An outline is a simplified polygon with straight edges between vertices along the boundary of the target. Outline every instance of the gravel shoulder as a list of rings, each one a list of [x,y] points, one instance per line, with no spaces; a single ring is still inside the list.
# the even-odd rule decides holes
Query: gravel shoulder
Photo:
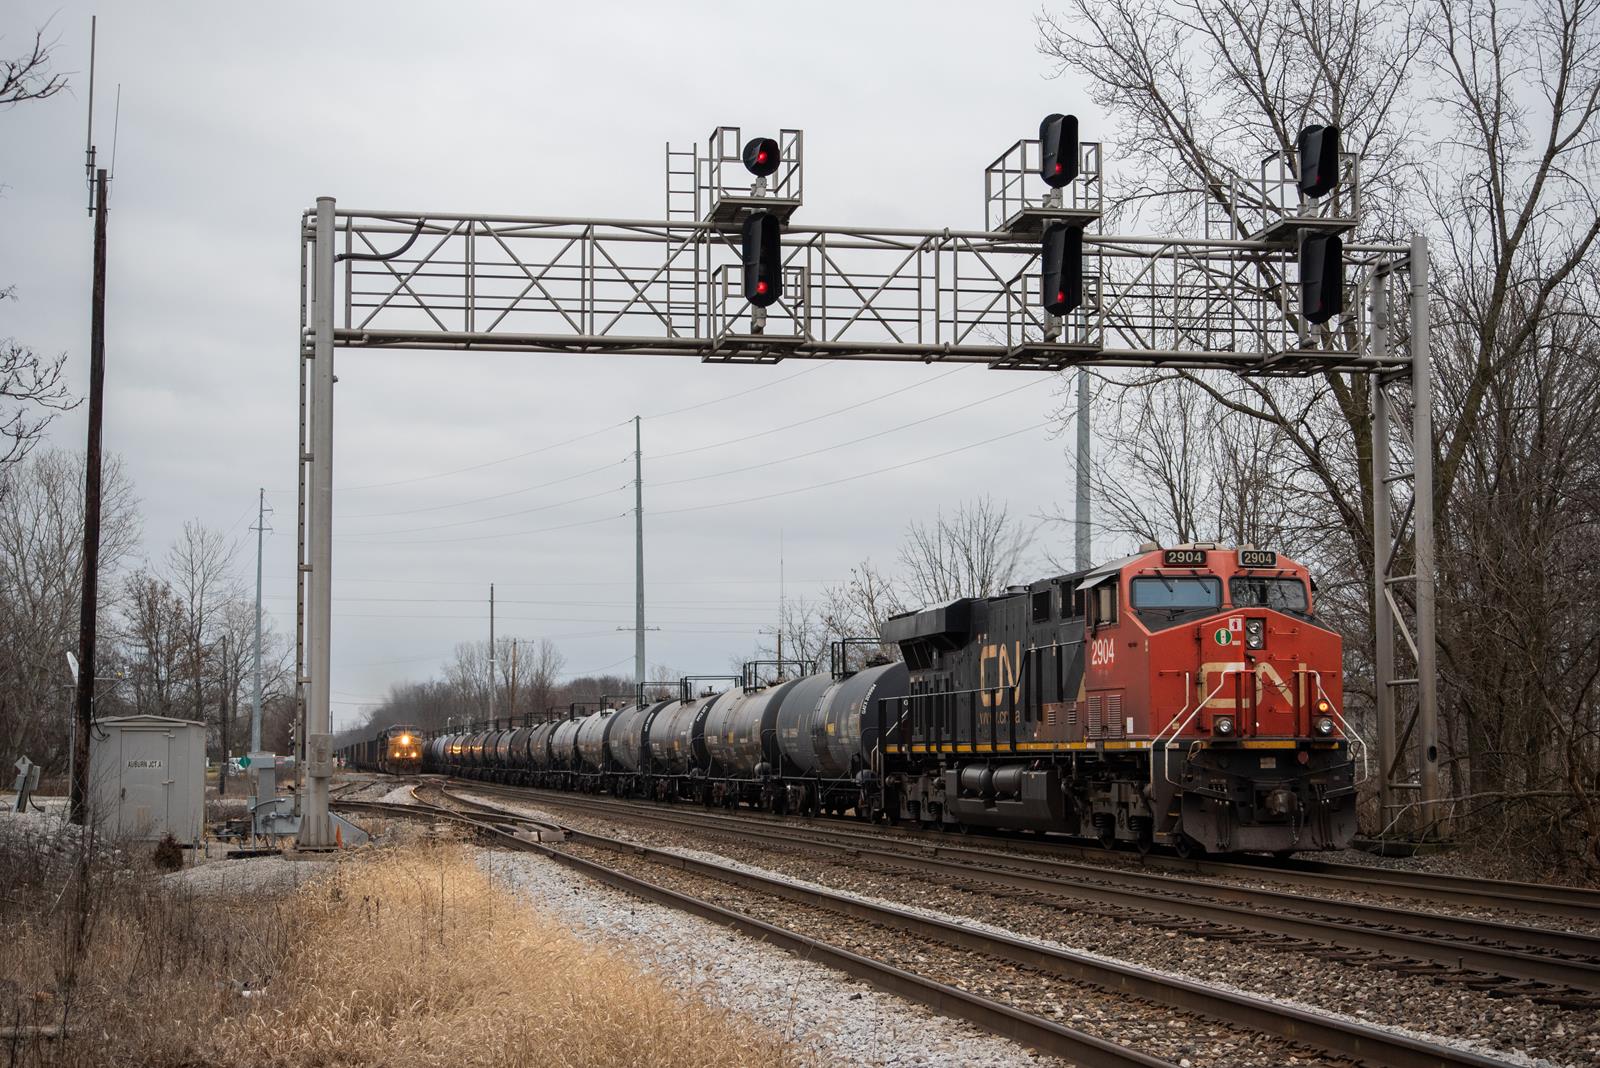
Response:
[[[819,1064],[845,1064],[889,1068],[918,1065],[961,1065],[976,1068],[1031,1068],[1061,1063],[876,990],[870,986],[698,918],[647,903],[584,878],[539,855],[480,850],[478,863],[498,881],[542,910],[558,915],[574,929],[605,940],[671,985],[748,1016],[807,1048]]]

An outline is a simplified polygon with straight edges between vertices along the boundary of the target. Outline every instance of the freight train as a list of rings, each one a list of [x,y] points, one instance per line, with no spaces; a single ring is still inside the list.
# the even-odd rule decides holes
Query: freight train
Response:
[[[1286,852],[1347,847],[1355,832],[1357,770],[1366,750],[1342,714],[1341,641],[1313,612],[1313,588],[1307,568],[1272,551],[1193,544],[1169,548],[1154,546],[1103,566],[889,618],[877,640],[898,647],[903,660],[760,685],[751,675],[721,693],[684,688],[670,697],[556,720],[434,736],[423,748],[424,770],[471,778],[645,798],[921,824],[947,830],[982,828],[1060,833],[1146,849],[1161,843],[1186,855],[1203,851]]]
[[[423,732],[417,727],[406,724],[397,724],[386,727],[374,738],[358,741],[336,749],[336,755],[345,767],[394,774],[416,773],[422,769],[422,752],[425,741]]]

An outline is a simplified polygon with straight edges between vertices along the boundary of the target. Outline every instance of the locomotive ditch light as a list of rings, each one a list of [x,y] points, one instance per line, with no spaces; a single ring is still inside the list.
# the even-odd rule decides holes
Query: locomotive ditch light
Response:
[[[1265,620],[1257,618],[1246,619],[1245,627],[1246,647],[1252,650],[1261,650],[1265,648],[1266,632]]]
[[[1334,722],[1332,718],[1328,716],[1320,716],[1315,723],[1315,728],[1319,734],[1326,737],[1332,734],[1334,727]]]
[[[1228,737],[1232,736],[1234,732],[1234,718],[1231,716],[1217,716],[1213,722],[1213,730],[1218,736]]]
[[[742,163],[751,174],[760,177],[766,177],[775,173],[781,162],[780,146],[774,138],[758,137],[747,142],[742,151]]]

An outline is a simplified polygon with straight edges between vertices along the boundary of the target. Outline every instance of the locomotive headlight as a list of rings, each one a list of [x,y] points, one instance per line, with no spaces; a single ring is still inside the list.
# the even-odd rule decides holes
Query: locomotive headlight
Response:
[[[1213,722],[1213,729],[1217,735],[1226,737],[1234,734],[1234,718],[1231,716],[1217,716]]]
[[[1318,733],[1323,736],[1330,736],[1334,728],[1334,722],[1332,718],[1328,716],[1320,716],[1315,723],[1315,728]]]
[[[402,746],[409,746],[411,743],[411,739],[409,735],[403,735],[400,740]]]
[[[1245,630],[1246,648],[1253,650],[1260,650],[1265,648],[1266,627],[1264,619],[1252,618],[1245,621]]]

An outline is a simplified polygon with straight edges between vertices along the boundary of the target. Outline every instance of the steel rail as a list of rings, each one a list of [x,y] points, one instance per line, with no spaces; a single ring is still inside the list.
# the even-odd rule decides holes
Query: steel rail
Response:
[[[1089,1068],[1178,1068],[1173,1062],[1145,1054],[964,990],[959,989],[695,897],[684,894],[449,809],[424,803],[410,804],[344,801],[334,803],[334,807],[408,818],[440,819],[472,827],[511,848],[536,852],[582,874],[642,899],[695,915],[784,949],[804,959],[819,962],[904,998],[922,1003],[940,1014],[963,1019],[986,1030]],[[574,837],[610,849],[637,854],[645,847],[575,831]],[[1431,1061],[1426,1064],[1486,1068],[1500,1062],[1482,1061]],[[727,871],[706,865],[708,875],[725,876]],[[686,864],[689,859],[662,853]]]
[[[1377,868],[1297,857],[1286,861],[1242,855],[1231,859],[1183,858],[1161,853],[1137,854],[1051,838],[1015,839],[974,827],[972,835],[1012,843],[1029,854],[1058,853],[1093,861],[1113,858],[1164,871],[1249,878],[1317,888],[1342,888],[1394,897],[1414,896],[1428,901],[1480,908],[1500,908],[1600,923],[1600,890]],[[900,826],[892,828],[878,827],[876,833],[884,837],[949,842],[949,835],[943,832]],[[750,809],[749,818],[778,819]],[[473,781],[474,787],[516,789]]]
[[[1360,915],[1376,908],[1308,899],[1296,895],[1226,888],[1240,894],[1237,905],[1172,895],[1213,891],[1215,884],[1200,886],[1174,879],[1094,867],[1075,872],[1076,866],[1047,861],[1058,873],[1047,876],[940,858],[939,853],[982,852],[943,846],[922,856],[886,848],[881,836],[855,834],[866,844],[841,844],[817,839],[828,830],[787,826],[781,831],[756,831],[755,820],[709,814],[681,818],[645,805],[623,805],[554,793],[550,803],[599,811],[632,813],[643,819],[706,830],[708,822],[733,820],[736,832],[790,848],[816,848],[852,857],[875,857],[888,863],[950,875],[958,875],[1074,901],[1087,901],[1310,940],[1343,948],[1377,952],[1396,959],[1425,961],[1441,967],[1538,982],[1600,994],[1600,961],[1567,959],[1500,946],[1440,938],[1419,930],[1392,930],[1264,911],[1250,905],[1269,893],[1298,907],[1316,910],[1342,908],[1359,923],[1374,922]],[[1461,929],[1477,929],[1486,922],[1420,914],[1421,923],[1440,929],[1451,920]],[[1416,921],[1411,914],[1391,909],[1381,922],[1392,923],[1395,915]],[[1513,925],[1497,925],[1518,932],[1557,934]],[[1148,889],[1153,880],[1173,884],[1169,889]]]
[[[567,827],[574,841],[627,852],[692,872],[830,910],[1005,959],[1016,964],[1185,1011],[1390,1068],[1487,1068],[1506,1064],[1490,1057],[1244,993],[1214,988],[1192,980],[1106,958],[1096,957],[918,914],[907,909],[786,882],[779,878],[741,871],[660,849]],[[444,791],[449,798],[509,817],[519,815],[493,805]]]

